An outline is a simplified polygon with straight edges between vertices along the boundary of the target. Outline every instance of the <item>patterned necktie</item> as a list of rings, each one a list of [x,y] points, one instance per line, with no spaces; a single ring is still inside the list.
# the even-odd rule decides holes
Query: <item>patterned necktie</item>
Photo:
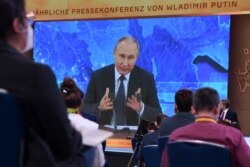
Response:
[[[115,120],[117,125],[124,125],[125,123],[125,106],[126,108],[125,103],[125,90],[123,81],[126,79],[122,74],[119,79],[120,81],[120,85],[116,96],[115,103],[116,120]]]

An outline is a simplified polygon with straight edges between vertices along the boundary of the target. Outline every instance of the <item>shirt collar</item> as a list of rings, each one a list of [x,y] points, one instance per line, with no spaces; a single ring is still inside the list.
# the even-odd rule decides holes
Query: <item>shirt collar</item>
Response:
[[[227,108],[222,111],[226,112],[228,111],[228,108]]]
[[[117,80],[119,79],[121,75],[118,71],[116,67],[115,68],[115,81],[119,81]],[[124,75],[124,76],[128,82],[131,72],[127,73],[129,74]]]
[[[197,117],[195,120],[196,124],[198,122],[204,122],[217,123],[215,119],[214,121],[214,119],[209,117],[203,117],[205,116],[201,117]]]

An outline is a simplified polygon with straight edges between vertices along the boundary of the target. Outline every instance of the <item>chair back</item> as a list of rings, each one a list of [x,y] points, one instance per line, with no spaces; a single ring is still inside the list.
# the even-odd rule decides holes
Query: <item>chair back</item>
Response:
[[[158,138],[158,145],[159,155],[161,158],[162,154],[162,153],[168,141],[169,137],[170,136],[162,136]]]
[[[231,159],[229,150],[223,145],[222,145],[215,143],[198,140],[178,140],[167,144],[169,145],[168,146],[168,153],[170,164],[170,166],[179,167],[184,167],[182,166],[189,167],[231,167]]]
[[[143,153],[146,167],[160,167],[160,159],[161,159],[159,155],[158,146],[159,145],[146,145],[148,146],[144,146],[143,149]]]
[[[94,165],[95,158],[94,160],[96,153],[97,149],[96,149],[97,147],[84,146],[84,150],[83,148],[82,152],[86,162],[86,167],[93,167]]]
[[[21,110],[14,95],[9,94],[5,93],[0,93],[0,162],[1,166],[16,167],[20,167],[22,163],[21,162],[22,157],[21,156],[22,147],[22,143],[24,135],[24,125]]]

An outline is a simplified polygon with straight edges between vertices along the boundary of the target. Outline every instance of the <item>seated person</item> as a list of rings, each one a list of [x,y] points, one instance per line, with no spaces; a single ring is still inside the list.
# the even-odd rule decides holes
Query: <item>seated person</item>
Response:
[[[83,138],[87,131],[94,129],[98,129],[99,125],[87,119],[82,117],[80,114],[79,109],[83,101],[84,94],[83,93],[77,86],[74,80],[70,78],[64,78],[63,82],[60,87],[61,92],[66,104],[67,108],[68,116],[71,122],[72,127],[73,127],[82,134]],[[104,155],[101,144],[100,143],[97,147],[95,154],[96,155],[95,157],[93,166],[97,167],[101,167],[104,166],[105,162]],[[81,122],[81,124],[78,123]]]
[[[157,145],[158,143],[158,139],[159,133],[158,129],[162,121],[168,117],[164,114],[160,114],[156,117],[156,121],[152,123],[154,124],[153,125],[149,124],[148,129],[148,133],[144,135],[140,146],[139,153],[139,159],[138,166],[141,166],[142,165],[141,162],[144,162],[143,149],[144,146],[151,145]]]
[[[191,113],[192,99],[193,94],[191,90],[185,89],[181,89],[175,93],[175,115],[164,120],[162,122],[159,129],[160,136],[166,136],[170,135],[171,132],[178,128],[194,122],[195,119],[193,114]]]
[[[196,117],[195,123],[190,124],[186,126],[179,128],[170,134],[168,143],[179,139],[189,139],[204,140],[210,142],[215,142],[219,144],[225,145],[229,150],[231,154],[232,162],[232,167],[248,167],[250,163],[250,149],[245,140],[243,135],[238,129],[223,125],[217,123],[216,121],[219,110],[218,106],[219,104],[219,96],[216,90],[207,87],[205,88],[201,88],[196,91],[193,97],[193,112],[195,113]],[[162,157],[162,162],[161,167],[168,167],[170,166],[168,157],[167,146],[164,150]]]
[[[145,135],[149,134],[149,133],[153,133],[154,132],[158,129],[156,123],[154,122],[150,122],[148,125],[147,129],[148,133],[146,134]]]
[[[232,126],[236,128],[240,129],[239,122],[238,120],[237,113],[230,108],[230,101],[227,99],[223,99],[222,101],[221,99],[220,106],[220,110],[218,118],[218,122],[226,125]]]

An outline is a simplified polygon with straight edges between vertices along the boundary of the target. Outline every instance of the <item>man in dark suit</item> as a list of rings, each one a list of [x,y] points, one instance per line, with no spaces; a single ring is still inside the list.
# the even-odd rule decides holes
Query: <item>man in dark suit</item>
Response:
[[[161,124],[159,130],[160,136],[167,136],[171,134],[174,130],[178,128],[194,122],[195,118],[193,114],[191,113],[192,99],[193,94],[191,90],[185,89],[180,89],[182,90],[177,91],[175,95],[175,108],[176,114],[173,116],[165,119]]]
[[[221,99],[220,106],[220,110],[218,120],[218,122],[223,123],[223,122],[236,127],[239,127],[239,123],[237,115],[237,113],[230,108],[230,101],[227,99],[223,99],[222,101]]]
[[[55,77],[52,71],[48,66],[36,63],[25,57],[21,53],[32,47],[32,30],[27,20],[25,10],[25,4],[24,0],[0,0],[0,83],[0,87],[15,95],[20,103],[23,113],[26,127],[25,132],[25,143],[23,155],[24,167],[30,166],[37,167],[50,167],[60,163],[63,167],[65,162],[75,155],[77,155],[82,147],[82,140],[80,134],[73,130],[67,117],[65,104],[58,89]],[[85,165],[83,157],[74,156],[74,161],[72,160],[71,166],[83,166]],[[42,148],[46,152],[41,152],[40,148]],[[46,157],[51,159],[42,159]]]
[[[158,98],[154,78],[152,74],[136,66],[135,65],[139,51],[139,45],[135,38],[129,37],[122,37],[117,43],[114,50],[114,57],[115,63],[100,69],[94,72],[88,85],[84,102],[84,111],[89,112],[95,115],[99,118],[101,124],[133,125],[138,125],[138,118],[149,121],[153,120],[161,111],[161,109]],[[114,99],[114,105],[112,104]]]

